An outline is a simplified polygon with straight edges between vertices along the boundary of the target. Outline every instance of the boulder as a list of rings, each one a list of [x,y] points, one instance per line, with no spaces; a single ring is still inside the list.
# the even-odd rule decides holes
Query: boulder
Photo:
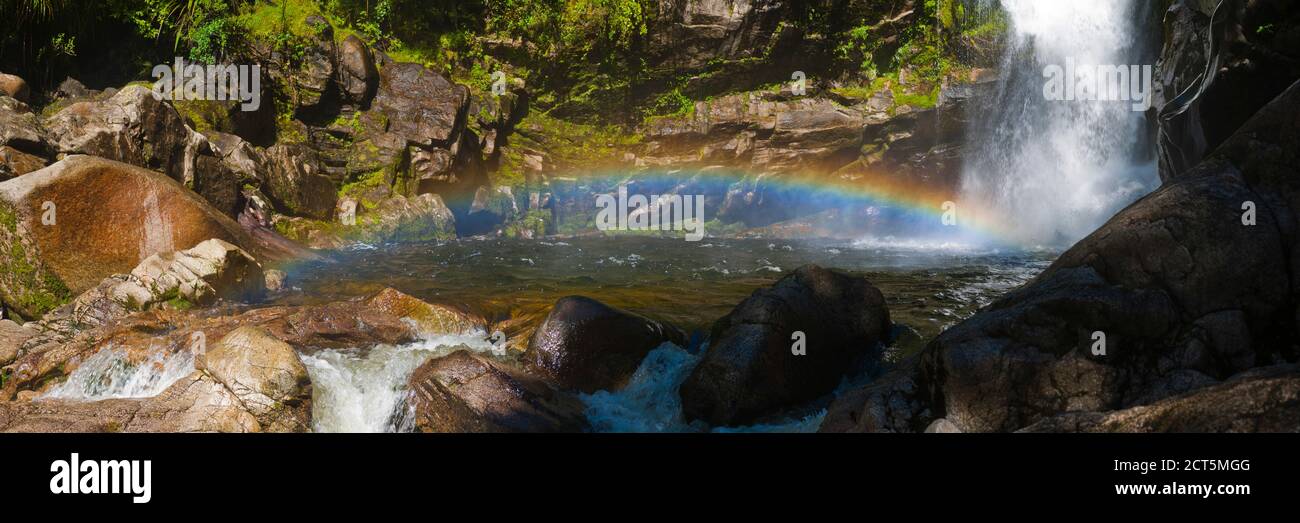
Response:
[[[0,246],[5,254],[4,265],[14,269],[0,274],[0,296],[8,307],[27,318],[34,318],[95,285],[109,275],[128,272],[150,256],[188,248],[213,238],[241,247],[260,260],[263,250],[232,220],[221,214],[192,192],[159,173],[102,158],[74,155],[43,169],[0,184]]]
[[[307,371],[290,345],[273,337],[263,329],[252,327],[241,327],[228,334],[196,362],[196,367],[204,371],[234,394],[245,409],[255,416],[264,430],[281,431],[306,431],[310,424],[311,385]]]
[[[46,166],[47,162],[44,158],[23,152],[8,146],[0,146],[0,181],[2,181],[38,170]]]
[[[856,364],[878,358],[891,328],[889,313],[882,293],[865,279],[809,264],[782,278],[770,288],[758,290],[712,326],[708,351],[680,388],[684,415],[689,419],[702,419],[714,425],[746,424],[776,410],[797,406],[832,392]],[[797,356],[792,346],[802,340],[805,354]],[[800,341],[796,333],[804,333]]]
[[[188,250],[153,255],[144,261],[131,272],[129,282],[115,288],[113,294],[132,304],[131,308],[142,309],[169,299],[182,299],[191,304],[209,305],[218,299],[242,301],[260,299],[265,293],[263,270],[259,264],[242,249],[218,239],[210,239]]]
[[[1300,432],[1300,370],[1294,365],[1278,365],[1249,371],[1224,382],[1150,404],[1110,412],[1073,412],[1042,420],[1020,430],[1024,432],[1154,432],[1238,433],[1243,432]]]
[[[368,108],[370,102],[373,98],[378,87],[379,73],[372,54],[366,44],[354,34],[344,39],[339,45],[338,53],[339,79],[338,84],[345,101],[362,108]]]
[[[579,296],[568,296],[558,300],[530,339],[524,358],[532,371],[566,389],[573,389],[588,393],[620,387],[626,383],[647,353],[665,342],[685,346],[686,335],[675,327],[611,307],[592,299]]]
[[[0,73],[0,95],[7,96],[25,103],[29,101],[30,95],[30,89],[27,83],[20,77],[10,74]]]
[[[463,112],[468,100],[468,89],[419,64],[413,63],[392,63],[382,69],[377,93],[372,105],[371,113],[383,116],[384,123],[378,131],[388,131],[403,137],[410,144],[426,147],[439,146],[447,149],[456,142],[463,123]]]
[[[58,154],[81,154],[97,156],[159,171],[178,181],[190,181],[193,158],[206,148],[206,140],[189,129],[175,109],[149,88],[141,85],[129,85],[111,97],[103,100],[76,102],[44,121],[50,140]]]
[[[421,194],[409,198],[398,195],[382,200],[372,209],[357,216],[355,226],[344,229],[345,238],[371,244],[449,240],[457,237],[456,218],[438,194]]]
[[[14,360],[17,356],[19,348],[29,339],[36,335],[36,331],[25,327],[7,319],[0,319],[0,366],[7,365]]]
[[[469,208],[469,212],[462,224],[460,230],[467,235],[483,234],[491,232],[501,225],[515,219],[520,213],[511,188],[507,186],[492,188],[481,186],[476,190],[474,198]]]
[[[368,307],[393,316],[411,321],[415,324],[419,333],[424,335],[471,334],[484,331],[486,323],[483,319],[444,305],[429,303],[391,288],[387,288],[367,300]]]
[[[555,432],[582,432],[586,426],[585,405],[575,397],[558,391],[541,380],[461,349],[447,356],[432,359],[416,369],[409,380],[410,398],[416,429],[421,432],[458,433],[509,432],[530,433]]]
[[[335,212],[338,190],[333,181],[322,173],[316,153],[305,146],[296,144],[278,144],[266,150],[267,163],[265,170],[266,183],[264,189],[277,209],[291,215],[332,221]]]
[[[398,317],[372,307],[362,301],[338,302],[301,308],[262,324],[265,329],[278,339],[283,340],[298,349],[306,351],[325,349],[364,349],[379,344],[397,345],[416,341],[418,336],[414,328]]]
[[[49,152],[49,145],[45,137],[45,131],[36,116],[26,104],[10,97],[0,96],[0,146],[35,155],[46,156]]]

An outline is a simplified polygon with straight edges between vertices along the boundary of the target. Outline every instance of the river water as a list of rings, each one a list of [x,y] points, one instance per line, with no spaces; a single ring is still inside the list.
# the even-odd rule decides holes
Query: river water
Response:
[[[425,300],[455,305],[497,321],[515,318],[539,321],[558,298],[576,293],[683,328],[699,343],[712,323],[753,292],[803,264],[814,263],[864,276],[885,293],[898,336],[885,358],[895,361],[921,348],[924,342],[1012,288],[1029,280],[1051,262],[1052,252],[1004,250],[955,244],[914,243],[892,239],[851,241],[812,240],[708,239],[699,242],[647,237],[590,237],[546,240],[469,239],[435,243],[363,248],[336,253],[337,263],[301,266],[289,276],[294,290],[280,301],[287,303],[320,302],[364,296],[389,286]],[[400,347],[381,346],[362,355],[351,351],[324,351],[304,356],[315,390],[315,429],[321,431],[371,432],[409,430],[405,422],[405,380],[423,361],[461,349],[510,358],[485,341],[483,336],[439,337]],[[699,348],[664,345],[649,355],[627,388],[583,396],[594,431],[703,431],[711,428],[682,421],[677,387],[699,360]],[[751,427],[711,430],[814,431],[822,413],[813,411]]]

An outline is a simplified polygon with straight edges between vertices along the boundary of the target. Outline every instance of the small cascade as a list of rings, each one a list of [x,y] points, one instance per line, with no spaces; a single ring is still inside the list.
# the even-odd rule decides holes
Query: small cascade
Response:
[[[136,356],[121,348],[110,346],[102,349],[78,365],[65,381],[48,390],[42,397],[51,399],[94,400],[129,398],[142,398],[155,396],[177,381],[195,371],[193,354],[187,350],[172,352],[160,349],[150,349],[144,357]]]

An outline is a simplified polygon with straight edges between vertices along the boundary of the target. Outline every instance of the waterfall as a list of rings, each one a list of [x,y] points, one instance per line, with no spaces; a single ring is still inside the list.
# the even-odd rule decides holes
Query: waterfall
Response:
[[[1143,60],[1141,0],[1091,0],[1087,1],[1001,0],[1011,27],[996,89],[984,99],[970,126],[971,145],[962,175],[960,207],[983,221],[1000,224],[1025,245],[1059,247],[1071,244],[1091,232],[1114,213],[1159,185],[1145,113],[1133,110],[1133,102],[1112,100],[1049,100],[1045,93],[1046,67],[1074,65],[1080,70],[1105,66],[1151,65]]]
[[[486,333],[479,332],[467,335],[439,335],[401,346],[381,345],[365,351],[353,350],[324,350],[300,356],[313,383],[313,431],[318,432],[342,432],[359,433],[382,432],[407,432],[412,429],[407,400],[407,381],[416,368],[430,359],[447,355],[462,349],[500,357],[505,355],[504,350],[485,341]]]
[[[41,398],[81,400],[87,401],[122,398],[143,398],[155,396],[177,381],[194,371],[194,363],[191,351],[171,352],[163,348],[152,347],[143,355],[133,355],[121,348],[108,346],[89,357],[73,370],[66,380],[47,391]]]

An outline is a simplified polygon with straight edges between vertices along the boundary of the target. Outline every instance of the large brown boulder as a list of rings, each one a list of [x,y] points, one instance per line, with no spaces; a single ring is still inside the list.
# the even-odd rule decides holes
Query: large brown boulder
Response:
[[[502,432],[538,433],[543,432],[580,432],[586,427],[585,406],[576,397],[558,391],[540,379],[461,349],[447,356],[430,360],[416,369],[409,380],[415,427],[419,432],[453,432],[457,433]]]
[[[775,410],[796,406],[832,392],[846,374],[867,358],[878,357],[891,327],[888,310],[882,293],[863,278],[810,265],[800,268],[780,280],[770,288],[758,290],[713,326],[709,347],[702,360],[680,388],[685,416],[689,419],[702,419],[714,425],[745,424]],[[805,354],[795,354],[795,341],[803,341]],[[796,331],[804,334],[801,340],[794,339]]]
[[[533,371],[565,388],[589,393],[597,390],[617,388],[625,384],[648,352],[666,342],[684,345],[686,336],[675,327],[608,306],[595,300],[580,296],[570,296],[559,299],[530,339],[524,359]]]
[[[235,222],[213,209],[197,195],[159,173],[102,158],[74,155],[46,168],[0,184],[0,240],[5,266],[13,269],[0,274],[0,295],[6,305],[28,319],[37,317],[71,297],[94,286],[109,275],[128,272],[149,256],[188,248],[214,237],[245,249],[256,258],[262,259],[260,250]]]

